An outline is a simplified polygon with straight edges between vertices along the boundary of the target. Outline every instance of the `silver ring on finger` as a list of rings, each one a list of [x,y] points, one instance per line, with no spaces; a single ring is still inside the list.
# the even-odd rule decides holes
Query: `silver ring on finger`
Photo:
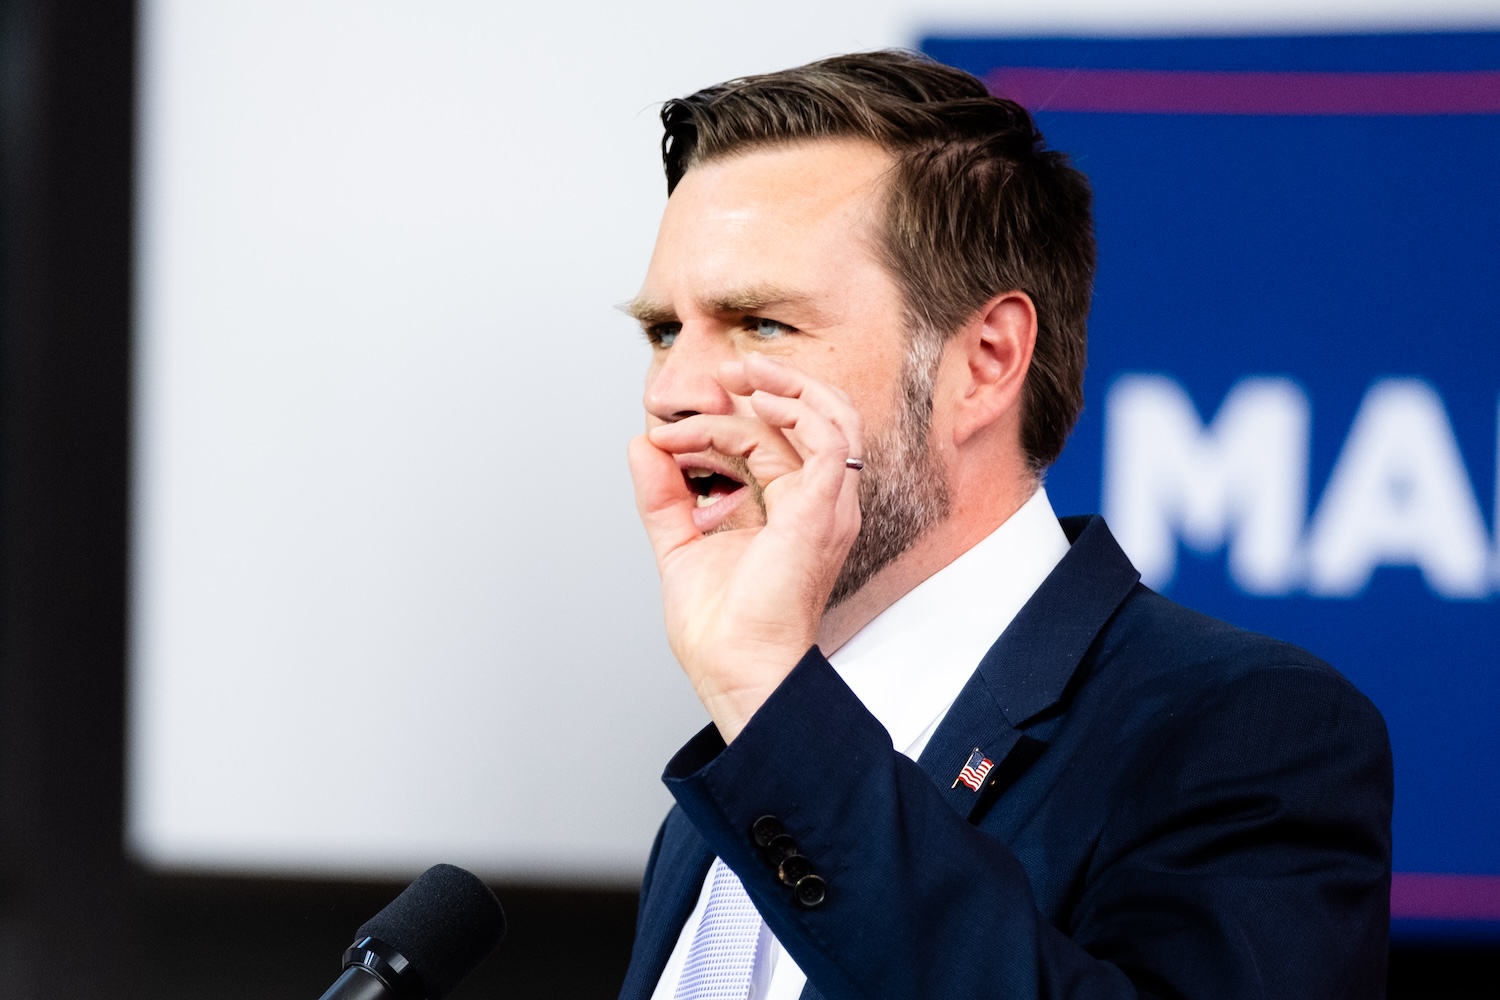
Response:
[[[858,458],[850,457],[845,460],[846,468],[857,472],[861,470],[865,467],[865,462]]]

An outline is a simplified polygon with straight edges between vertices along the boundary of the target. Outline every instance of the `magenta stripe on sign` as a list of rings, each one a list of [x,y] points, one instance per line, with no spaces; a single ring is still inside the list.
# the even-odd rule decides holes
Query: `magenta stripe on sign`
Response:
[[[1500,113],[1500,71],[1420,72],[1220,72],[997,67],[985,79],[991,92],[1011,99],[1032,110],[1090,112],[1252,115],[1431,115]]]
[[[1451,920],[1500,921],[1500,876],[1455,874],[1398,873],[1392,875],[1391,912],[1392,918]]]

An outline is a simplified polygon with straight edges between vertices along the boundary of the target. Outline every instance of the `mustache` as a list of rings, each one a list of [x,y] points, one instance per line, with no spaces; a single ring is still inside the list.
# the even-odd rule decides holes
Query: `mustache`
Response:
[[[751,473],[747,459],[743,456],[731,455],[711,449],[703,453],[716,457],[730,473],[733,477],[743,483],[750,492],[750,499],[758,511],[763,522],[766,515],[766,506],[763,484]],[[731,524],[727,523],[713,529],[711,534],[732,529]]]
[[[752,488],[752,493],[761,488],[759,482],[750,471],[747,458],[741,456],[724,454],[716,451],[708,452],[719,459],[732,472],[733,476]]]

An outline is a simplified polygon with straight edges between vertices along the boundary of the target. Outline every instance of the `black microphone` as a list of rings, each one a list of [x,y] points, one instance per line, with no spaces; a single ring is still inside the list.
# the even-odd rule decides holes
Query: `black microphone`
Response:
[[[357,930],[355,941],[343,955],[344,972],[320,1000],[441,1000],[499,944],[507,927],[499,901],[482,881],[466,870],[442,863],[425,871],[380,912]]]

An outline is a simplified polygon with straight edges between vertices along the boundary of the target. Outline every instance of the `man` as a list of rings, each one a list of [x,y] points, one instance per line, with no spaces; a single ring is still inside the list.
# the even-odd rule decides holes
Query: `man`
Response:
[[[669,763],[664,779],[676,798],[645,875],[636,946],[623,998],[1369,997],[1383,994],[1389,883],[1390,755],[1379,714],[1337,674],[1304,651],[1201,617],[1146,590],[1099,518],[1056,520],[1040,481],[1079,413],[1093,258],[1089,186],[1061,155],[1047,151],[1024,109],[988,95],[978,80],[914,56],[873,52],[724,84],[665,105],[663,149],[670,195],[644,285],[631,307],[654,349],[645,394],[649,430],[629,447],[638,505],[659,564],[670,644],[713,721]]]

